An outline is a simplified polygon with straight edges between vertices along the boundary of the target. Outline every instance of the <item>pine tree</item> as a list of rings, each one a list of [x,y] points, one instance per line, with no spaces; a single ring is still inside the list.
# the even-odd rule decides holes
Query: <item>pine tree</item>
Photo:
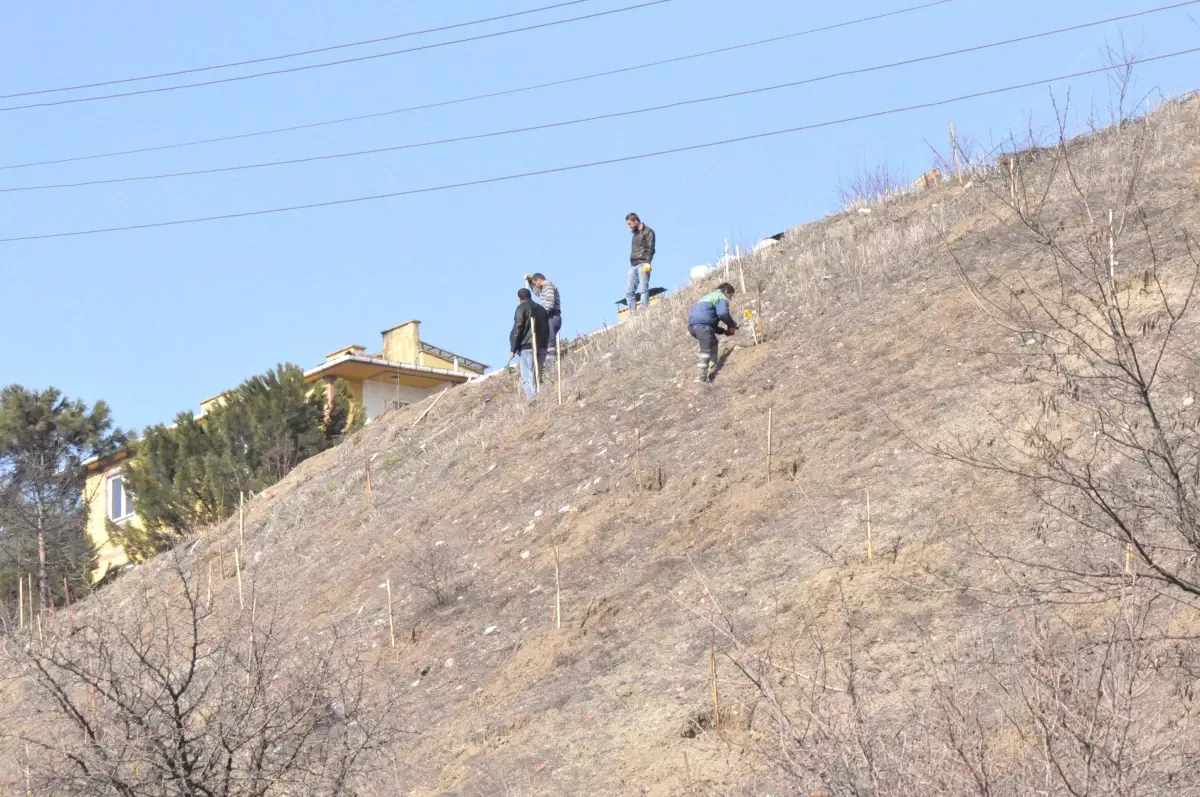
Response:
[[[73,591],[83,591],[95,551],[86,533],[86,506],[83,495],[87,472],[84,462],[90,457],[110,455],[125,442],[125,435],[112,427],[109,409],[103,401],[89,409],[83,401],[67,399],[55,388],[35,392],[15,384],[0,389],[0,590],[5,601],[16,602],[18,576],[35,569],[41,604],[48,608],[64,598],[64,577]]]
[[[259,492],[280,480],[304,460],[337,444],[344,435],[361,425],[362,411],[356,411],[348,386],[342,381],[335,386],[333,406],[327,411],[324,389],[305,383],[302,370],[293,364],[282,364],[264,374],[255,376],[224,396],[223,402],[200,420],[185,412],[172,425],[147,428],[135,457],[126,465],[126,485],[135,500],[143,529],[126,528],[117,532],[130,555],[139,560],[170,546],[179,535],[189,535],[236,512],[240,495]]]

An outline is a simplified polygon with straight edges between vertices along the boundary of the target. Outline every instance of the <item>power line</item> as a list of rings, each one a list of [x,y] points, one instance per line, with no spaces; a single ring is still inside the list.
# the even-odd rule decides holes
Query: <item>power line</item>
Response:
[[[296,131],[436,108],[527,92],[657,67],[778,42],[900,15],[947,4],[954,0],[937,0],[931,2],[870,16],[754,41],[652,62],[516,88],[391,110],[247,133],[119,151],[0,166],[1,171],[131,155],[218,143]]]
[[[553,4],[506,14],[370,39],[344,43],[277,55],[158,73],[97,82],[0,95],[0,100],[102,87],[178,76],[216,70],[257,64],[316,54],[342,49],[367,45],[495,22],[588,2],[593,0],[567,0]]]
[[[9,243],[71,237],[157,228],[268,215],[280,213],[345,205],[498,183],[636,161],[763,139],[946,105],[969,100],[1111,71],[1113,67],[1105,66],[1049,78],[932,101],[810,124],[650,152],[499,176],[386,193],[288,206],[208,216],[94,229],[4,238],[0,238],[0,243]],[[1131,60],[1120,66],[1134,66],[1199,53],[1200,46],[1163,55]]]
[[[252,73],[197,82],[86,97],[56,100],[0,108],[0,113],[37,108],[92,102],[111,99],[168,92],[229,83],[366,61],[460,44],[490,39],[587,20],[594,19],[668,3],[676,0],[647,0],[638,4],[522,27],[368,55]]]
[[[429,147],[558,128],[713,102],[813,84],[837,78],[865,74],[962,55],[1082,30],[1137,16],[1141,16],[1186,5],[1200,3],[1200,0],[1187,0],[1187,2],[1021,36],[995,42],[877,65],[846,70],[815,77],[716,95],[560,121],[434,140],[340,153],[185,171],[111,178],[76,182],[0,188],[0,194],[42,190],[63,189],[215,174],[279,166],[294,165]]]

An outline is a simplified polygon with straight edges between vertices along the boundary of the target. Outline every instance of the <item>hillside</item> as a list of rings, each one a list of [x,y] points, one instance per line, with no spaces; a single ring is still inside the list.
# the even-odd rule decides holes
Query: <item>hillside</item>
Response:
[[[1068,291],[1112,290],[1151,351],[1165,351],[1152,395],[1173,412],[1165,426],[1182,484],[1195,475],[1196,320],[1179,310],[1196,270],[1188,236],[1200,230],[1200,100],[1166,104],[1145,120],[1014,156],[973,172],[965,190],[954,182],[790,230],[780,245],[740,261],[747,286],[761,285],[766,342],[740,331],[713,386],[693,385],[693,345],[683,320],[704,285],[679,291],[648,314],[591,338],[568,354],[562,406],[547,392],[530,405],[516,397],[514,380],[496,377],[455,390],[438,403],[390,413],[250,502],[238,564],[245,572],[239,609],[236,520],[135,571],[74,610],[70,625],[134,629],[181,614],[175,562],[201,595],[212,583],[213,629],[236,635],[269,615],[283,654],[302,667],[339,638],[396,727],[354,793],[365,795],[513,795],[1068,794],[1189,794],[1200,790],[1193,687],[1200,683],[1195,552],[1170,542],[1152,479],[1164,469],[1129,439],[1115,452],[1091,441],[1088,418],[1133,417],[1089,406],[1131,407],[1111,372],[1083,380],[1086,356],[1057,342],[1083,339],[1106,358],[1105,325]],[[1155,542],[1128,555],[1115,518],[1057,474],[1073,461],[1119,494]],[[6,725],[49,733],[20,664],[9,669]],[[56,757],[8,737],[0,777],[8,794]],[[1108,210],[1115,210],[1112,274],[1085,267],[1108,250]],[[1008,456],[1032,464],[1031,481],[999,467]],[[1180,489],[1176,517],[1188,517],[1193,497]],[[720,716],[715,728],[711,668],[715,659]],[[389,632],[387,583],[393,595],[395,648]],[[561,629],[555,621],[556,572],[561,586]]]

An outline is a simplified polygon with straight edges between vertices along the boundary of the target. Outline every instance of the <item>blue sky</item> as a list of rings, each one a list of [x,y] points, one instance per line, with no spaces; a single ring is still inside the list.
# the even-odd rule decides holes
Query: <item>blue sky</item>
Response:
[[[659,234],[654,284],[672,287],[683,282],[690,267],[719,257],[724,238],[748,243],[835,210],[839,180],[882,161],[912,179],[931,165],[930,145],[945,149],[947,119],[965,136],[989,145],[1028,125],[1054,128],[1049,89],[1042,86],[925,110],[723,147],[504,183],[307,211],[112,234],[0,244],[0,380],[110,403],[119,425],[137,428],[164,420],[280,361],[315,366],[328,352],[354,342],[378,349],[379,331],[410,318],[421,318],[423,339],[475,359],[503,365],[516,290],[526,272],[541,270],[560,284],[567,334],[611,323],[629,263],[625,212],[636,210]],[[1200,5],[1027,43],[776,92],[553,130],[319,163],[138,183],[0,195],[0,238],[205,216],[404,190],[617,157],[834,119],[1075,72],[1101,65],[1101,50],[1120,36],[1146,56],[1200,46]],[[768,0],[672,0],[661,5],[545,29],[360,63],[181,91],[0,113],[0,166],[247,132],[460,97],[658,60],[917,5],[921,0],[862,0],[843,4]],[[793,40],[558,88],[286,134],[131,156],[0,172],[0,188],[196,169],[378,147],[525,126],[752,88],[970,46],[1163,5],[1167,0],[1094,0],[1075,2],[954,0],[934,8]],[[53,3],[9,3],[0,30],[0,95],[284,53],[463,21],[549,4],[549,0],[406,2],[264,0],[253,5],[225,0],[185,4],[128,0],[117,5],[69,0]],[[631,5],[636,0],[589,0],[578,5],[478,27],[334,52],[333,57],[372,53]],[[1138,96],[1194,89],[1198,55],[1144,65],[1138,72]],[[1107,105],[1106,78],[1095,76],[1056,84],[1085,121],[1090,104]],[[330,59],[325,54],[281,62],[280,67]],[[245,68],[199,75],[208,78],[253,71]],[[44,98],[0,100],[0,108]]]

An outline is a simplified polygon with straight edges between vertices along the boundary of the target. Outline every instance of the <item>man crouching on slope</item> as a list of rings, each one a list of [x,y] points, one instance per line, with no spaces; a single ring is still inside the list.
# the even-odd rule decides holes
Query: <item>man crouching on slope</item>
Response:
[[[718,334],[733,335],[738,328],[732,317],[729,302],[736,290],[728,283],[722,283],[716,290],[704,296],[692,309],[688,318],[689,333],[699,342],[696,383],[707,383],[714,377],[718,363]],[[721,322],[725,324],[724,330],[720,326]]]

